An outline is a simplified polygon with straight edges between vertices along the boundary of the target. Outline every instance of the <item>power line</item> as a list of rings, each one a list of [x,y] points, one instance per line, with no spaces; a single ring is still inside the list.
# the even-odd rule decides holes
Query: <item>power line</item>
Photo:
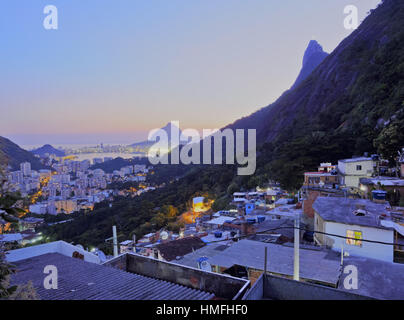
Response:
[[[320,234],[336,237],[349,240],[361,241],[366,242],[379,244],[386,245],[390,245],[395,246],[401,244],[395,243],[391,243],[373,240],[364,239],[360,239],[333,234],[319,231],[315,231],[303,228],[296,228],[302,231],[306,231],[315,233]],[[227,239],[214,241],[207,242],[207,244],[223,242],[231,240],[237,240],[246,238],[252,236],[256,235],[265,234],[266,232],[275,231],[282,229],[295,229],[295,227],[290,226],[292,227],[280,227],[269,229],[263,231],[257,232],[253,234],[236,237],[232,237],[231,239]]]

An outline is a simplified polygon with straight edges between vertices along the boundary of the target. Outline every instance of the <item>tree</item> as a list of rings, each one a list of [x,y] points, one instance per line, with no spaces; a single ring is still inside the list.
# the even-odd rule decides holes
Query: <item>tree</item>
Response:
[[[395,161],[396,156],[397,158],[397,152],[400,151],[403,146],[404,136],[404,116],[400,116],[402,117],[396,119],[389,125],[384,128],[381,132],[379,136],[375,139],[374,144],[378,149],[378,150],[381,155],[389,160],[392,165]]]
[[[4,244],[0,244],[0,299],[13,299],[17,300],[22,299],[37,299],[36,293],[31,283],[21,286],[10,286],[10,280],[11,274],[15,272],[14,267],[5,260],[5,248]],[[9,191],[9,184],[4,169],[0,167],[0,218],[7,223],[18,224],[20,214],[25,211],[18,206],[23,201],[19,193]]]

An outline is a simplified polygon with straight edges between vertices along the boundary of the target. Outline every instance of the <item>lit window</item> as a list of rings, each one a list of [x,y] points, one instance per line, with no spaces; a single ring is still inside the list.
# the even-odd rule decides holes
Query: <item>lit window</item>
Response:
[[[347,230],[346,236],[351,239],[347,239],[346,242],[349,245],[362,246],[362,233],[361,231],[357,231]]]

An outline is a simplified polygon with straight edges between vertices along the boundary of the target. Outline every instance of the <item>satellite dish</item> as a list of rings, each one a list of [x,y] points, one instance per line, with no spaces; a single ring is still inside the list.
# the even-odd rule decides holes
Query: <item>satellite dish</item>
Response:
[[[78,244],[75,246],[81,249],[84,250],[84,248],[81,244]]]
[[[166,231],[165,231],[161,233],[161,239],[163,240],[167,240],[169,235]]]

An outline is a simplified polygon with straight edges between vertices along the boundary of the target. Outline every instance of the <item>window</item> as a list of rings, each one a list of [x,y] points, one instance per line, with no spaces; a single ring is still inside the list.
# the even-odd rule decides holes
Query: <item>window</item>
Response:
[[[349,245],[362,246],[362,233],[361,231],[357,231],[347,230],[346,236],[348,237],[346,238],[352,238],[350,239],[346,239],[346,243]]]
[[[361,165],[357,165],[356,168],[357,171],[361,171],[362,170],[362,166]]]

